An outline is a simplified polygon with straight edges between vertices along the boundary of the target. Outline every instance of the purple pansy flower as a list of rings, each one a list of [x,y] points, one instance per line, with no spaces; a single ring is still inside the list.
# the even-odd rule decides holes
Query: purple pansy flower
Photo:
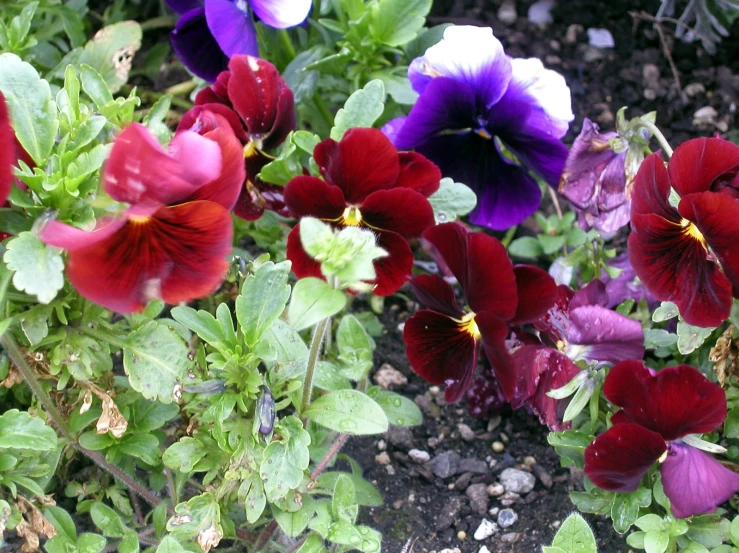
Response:
[[[416,150],[435,162],[445,175],[470,186],[478,195],[478,205],[469,217],[473,223],[499,230],[518,224],[538,208],[541,197],[540,187],[528,171],[533,171],[553,187],[557,187],[568,151],[561,141],[572,118],[570,92],[562,75],[544,68],[539,59],[513,59],[506,55],[499,40],[493,36],[492,29],[467,26],[453,26],[445,30],[443,40],[411,63],[408,74],[413,88],[420,96],[408,116],[390,121],[383,130],[399,148]]]
[[[610,402],[622,408],[610,418],[613,426],[593,441],[585,451],[585,473],[594,484],[603,489],[616,492],[634,492],[649,469],[658,461],[665,494],[670,500],[674,516],[681,518],[712,512],[739,490],[739,475],[724,466],[710,455],[687,443],[687,435],[713,432],[725,421],[727,411],[725,394],[719,385],[711,382],[693,367],[682,365],[655,371],[647,367],[640,361],[628,360],[618,364],[611,369],[604,383],[603,393]]]
[[[166,0],[171,9],[182,15],[171,35],[172,44],[176,53],[185,66],[196,75],[210,82],[214,81],[220,72],[226,70],[230,56],[237,54],[259,55],[256,32],[250,11],[268,26],[279,28],[288,28],[302,23],[307,16],[312,4],[312,0]]]
[[[605,307],[613,308],[619,305],[628,299],[632,299],[638,303],[643,297],[652,309],[661,303],[652,295],[638,278],[630,262],[626,253],[624,253],[609,261],[607,265],[622,270],[615,278],[609,277],[605,270],[602,273],[608,297],[608,302]]]

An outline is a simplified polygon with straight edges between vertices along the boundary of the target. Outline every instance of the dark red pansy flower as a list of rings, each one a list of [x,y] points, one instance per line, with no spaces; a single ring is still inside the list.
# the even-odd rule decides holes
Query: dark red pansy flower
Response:
[[[375,261],[377,277],[374,294],[382,296],[390,295],[399,289],[412,274],[413,256],[407,240],[419,237],[422,232],[434,224],[433,210],[426,197],[438,189],[441,175],[437,167],[419,154],[399,153],[385,135],[377,129],[355,128],[347,131],[339,143],[329,138],[318,144],[314,151],[314,158],[325,180],[311,176],[299,176],[292,179],[285,188],[284,195],[286,204],[292,214],[298,218],[306,216],[316,217],[337,227],[356,226],[370,229],[376,233],[378,245],[387,251],[389,255]],[[311,276],[322,278],[320,264],[304,251],[300,238],[299,223],[289,233],[287,245],[287,256],[292,262],[292,269],[299,278]]]
[[[176,131],[189,130],[200,132],[199,126],[230,125],[242,143],[246,172],[246,178],[234,210],[235,214],[247,220],[258,220],[266,208],[289,216],[282,197],[283,187],[263,182],[257,176],[263,167],[273,159],[264,152],[278,147],[296,126],[296,119],[293,94],[274,65],[265,60],[247,55],[234,55],[228,64],[229,69],[220,73],[215,83],[199,92],[196,98],[194,109],[186,113]]]
[[[13,166],[16,161],[16,146],[15,135],[11,125],[7,105],[4,96],[0,92],[0,206],[4,205],[10,192],[13,181]]]
[[[603,489],[618,492],[631,492],[637,489],[642,477],[658,461],[665,493],[670,500],[674,516],[681,518],[712,512],[739,490],[739,475],[725,467],[710,455],[681,440],[690,434],[701,434],[715,431],[725,420],[727,411],[725,394],[719,385],[711,382],[696,369],[686,365],[665,368],[659,371],[650,370],[641,361],[630,360],[619,363],[611,369],[604,383],[603,392],[606,398],[621,409],[612,416],[613,426],[594,440],[585,450],[585,473],[594,484]]]
[[[227,259],[232,247],[232,223],[229,210],[241,183],[233,161],[233,148],[225,129],[218,129],[205,137],[192,132],[183,132],[173,138],[166,153],[142,125],[132,124],[117,137],[103,171],[104,188],[113,199],[131,204],[120,216],[101,220],[95,229],[89,232],[55,221],[46,224],[39,235],[46,244],[68,249],[67,274],[75,289],[86,298],[115,311],[126,313],[141,310],[150,299],[160,298],[169,303],[178,303],[207,295],[216,289],[228,267]]]
[[[520,393],[514,367],[505,343],[510,325],[530,323],[538,319],[551,307],[557,292],[554,282],[545,271],[531,266],[513,266],[504,247],[497,239],[479,232],[471,233],[458,223],[448,223],[429,228],[423,235],[459,282],[466,302],[464,308],[457,302],[453,288],[440,275],[423,275],[411,279],[411,286],[419,300],[425,307],[405,322],[404,335],[409,360],[414,370],[429,383],[446,385],[445,398],[450,403],[460,399],[474,381],[480,344],[484,350],[507,402],[517,401]]]
[[[728,317],[733,297],[739,297],[739,181],[739,146],[719,138],[703,138],[686,141],[676,149],[666,168],[658,153],[644,159],[635,179],[631,210],[632,231],[628,243],[629,258],[636,274],[657,299],[676,303],[684,320],[689,324],[705,327],[717,327]],[[671,206],[669,199],[672,188],[680,198],[676,209]]]

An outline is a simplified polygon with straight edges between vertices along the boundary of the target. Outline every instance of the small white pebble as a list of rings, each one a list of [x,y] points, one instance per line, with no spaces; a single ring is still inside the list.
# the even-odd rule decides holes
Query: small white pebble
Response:
[[[526,456],[524,459],[524,464],[527,466],[532,466],[536,464],[537,462],[537,460],[532,456]]]
[[[500,441],[494,441],[492,444],[492,448],[494,452],[500,453],[500,452],[504,451],[505,447],[505,445]]]
[[[467,535],[465,531],[459,531],[457,534],[457,538],[460,540],[462,540],[466,539]]]
[[[383,440],[379,440],[377,444],[377,447],[379,451],[384,451],[387,449],[387,445],[385,441]]]
[[[418,463],[424,463],[430,461],[430,454],[425,451],[416,449],[412,449],[408,451],[409,457],[414,461]]]
[[[375,460],[378,464],[383,465],[388,465],[391,461],[389,456],[387,452],[383,450],[383,452],[375,456]]]
[[[441,391],[439,387],[437,386],[432,386],[427,390],[429,391],[431,395],[435,396],[439,395],[440,391]]]

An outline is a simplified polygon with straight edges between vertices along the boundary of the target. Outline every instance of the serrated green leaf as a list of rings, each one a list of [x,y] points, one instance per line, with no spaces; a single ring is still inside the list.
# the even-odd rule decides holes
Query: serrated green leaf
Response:
[[[690,354],[701,346],[714,330],[713,328],[706,328],[690,325],[682,320],[677,323],[677,331],[678,341],[677,339],[678,350],[684,355]]]
[[[348,98],[343,108],[339,109],[335,117],[334,127],[331,129],[330,136],[333,140],[340,141],[347,129],[360,127],[369,128],[382,114],[384,110],[385,90],[383,82],[377,79],[369,82],[363,88],[356,91]]]
[[[81,153],[74,161],[69,164],[65,177],[65,188],[71,193],[75,192],[82,182],[89,176],[100,169],[107,158],[112,148],[112,144],[99,144],[87,152]]]
[[[344,292],[332,288],[329,284],[322,280],[314,277],[309,277],[299,280],[294,286],[288,312],[288,318],[292,327],[296,330],[302,330],[310,327],[322,320],[339,312],[346,305],[346,297]]]
[[[304,416],[323,426],[336,431],[355,435],[378,434],[388,430],[388,419],[381,407],[368,396],[356,390],[349,389],[331,392],[315,400],[304,412]]]
[[[287,535],[291,537],[297,537],[304,531],[315,512],[315,507],[313,498],[309,495],[302,495],[303,506],[295,512],[289,512],[281,510],[272,505],[272,512],[281,530]]]
[[[637,519],[639,514],[639,504],[635,493],[622,493],[616,494],[611,510],[611,517],[613,522],[613,526],[616,531],[621,534],[625,533],[634,523]]]
[[[96,139],[105,126],[107,122],[106,118],[99,115],[92,115],[83,122],[76,130],[68,146],[68,151],[74,151],[87,145],[91,142]]]
[[[656,308],[652,315],[652,320],[655,322],[662,322],[673,318],[679,315],[679,311],[677,305],[672,302],[666,302],[662,301],[660,306]]]
[[[202,310],[196,310],[186,306],[177,306],[171,309],[172,318],[196,333],[203,340],[211,344],[219,342],[225,342],[225,338],[220,324],[209,312]]]
[[[474,191],[464,184],[455,182],[449,178],[442,178],[439,189],[433,194],[428,199],[434,211],[434,215],[437,223],[442,223],[454,221],[458,218],[468,214],[474,209],[477,203],[477,197]]]
[[[28,412],[11,409],[0,415],[0,450],[15,450],[50,451],[57,447],[57,436],[55,431],[44,423],[41,419],[31,416]]]
[[[371,7],[370,32],[377,42],[390,46],[400,46],[408,43],[413,40],[424,26],[425,18],[432,6],[432,0],[380,0]]]
[[[3,94],[8,105],[12,126],[18,140],[37,165],[43,167],[55,142],[59,125],[57,110],[48,81],[42,80],[33,67],[12,53],[5,53],[0,56],[0,90]]]
[[[278,441],[273,441],[265,448],[260,466],[260,473],[264,483],[264,488],[268,500],[272,502],[286,496],[289,491],[295,489],[303,479],[304,472],[308,467],[310,461],[309,446],[311,441],[310,434],[304,430],[301,421],[293,416],[289,416],[277,422],[275,431],[280,433],[282,440]]]
[[[3,258],[9,269],[15,271],[12,282],[17,290],[26,292],[37,297],[39,302],[45,304],[51,302],[64,285],[64,279],[63,274],[64,264],[61,257],[56,250],[46,246],[33,232],[23,232],[7,244],[5,254]]]
[[[242,287],[241,293],[237,298],[235,304],[236,315],[244,335],[244,340],[249,347],[253,348],[263,334],[280,316],[283,312],[290,296],[290,287],[287,282],[291,266],[289,260],[276,264],[269,262],[263,264],[254,273],[246,278]]]

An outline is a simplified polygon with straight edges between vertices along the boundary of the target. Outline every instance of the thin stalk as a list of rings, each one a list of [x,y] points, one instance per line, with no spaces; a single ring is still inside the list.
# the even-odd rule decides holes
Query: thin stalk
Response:
[[[333,127],[334,122],[334,118],[330,112],[325,102],[319,93],[313,95],[313,100],[319,112],[327,125],[329,129]]]
[[[82,453],[101,468],[109,473],[153,506],[158,506],[162,500],[152,492],[141,485],[130,476],[119,468],[107,462],[104,457],[97,452],[82,447],[69,429],[64,418],[59,411],[54,403],[46,392],[41,386],[33,371],[26,361],[22,351],[10,334],[7,333],[0,337],[0,343],[5,349],[16,367],[23,376],[26,382],[33,392],[64,438],[78,451]],[[172,507],[168,505],[168,510],[172,515],[174,512]]]
[[[183,95],[189,94],[193,90],[195,89],[197,85],[194,80],[190,79],[190,80],[179,83],[171,86],[164,90],[164,94],[170,94],[174,96]]]
[[[278,36],[281,44],[288,54],[290,59],[291,60],[295,58],[297,54],[292,40],[289,35],[288,31],[284,29],[280,29],[278,32]]]
[[[657,126],[650,122],[642,120],[643,121],[638,122],[637,127],[642,127],[648,129],[654,136],[658,141],[663,149],[666,153],[669,159],[673,153],[673,149],[667,141],[665,137],[662,133]]]
[[[303,387],[303,391],[301,405],[301,412],[304,412],[309,406],[312,395],[314,372],[320,353],[324,335],[331,319],[327,318],[320,321],[315,328],[311,342]]]
[[[518,224],[509,229],[501,240],[501,244],[507,249],[510,244],[515,236],[518,228]]]
[[[167,28],[174,27],[176,23],[177,19],[175,16],[168,15],[164,16],[156,17],[140,23],[141,30],[145,31],[163,28]]]
[[[341,433],[334,441],[322,459],[311,473],[311,478],[316,479],[325,469],[330,462],[332,458],[336,455],[347,439],[350,435]]]
[[[557,215],[559,220],[562,221],[563,215],[556,193],[552,187],[547,186],[548,191],[553,204]]]

